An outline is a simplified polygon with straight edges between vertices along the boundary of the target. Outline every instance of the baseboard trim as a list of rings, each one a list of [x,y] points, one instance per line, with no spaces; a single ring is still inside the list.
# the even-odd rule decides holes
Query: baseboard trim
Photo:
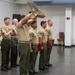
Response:
[[[73,46],[65,46],[65,48],[71,48]]]
[[[57,44],[54,44],[54,46],[57,46]]]
[[[54,44],[54,46],[62,46],[62,45],[57,45],[57,44]],[[63,46],[64,46],[64,45]]]
[[[72,47],[75,47],[75,45],[72,45]]]
[[[75,45],[70,45],[72,46],[64,46],[68,48],[75,47]]]
[[[67,46],[63,45],[64,47],[68,48],[75,47],[75,45]],[[54,46],[58,46],[56,45],[58,44],[54,44]],[[61,46],[61,45],[57,45],[59,46]]]

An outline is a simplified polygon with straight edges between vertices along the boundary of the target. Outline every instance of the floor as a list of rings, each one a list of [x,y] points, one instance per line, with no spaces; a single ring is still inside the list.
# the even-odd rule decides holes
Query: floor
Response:
[[[38,55],[35,69],[37,70],[35,71],[39,71],[39,73],[39,75],[75,75],[75,47],[67,48],[61,47],[57,46],[59,47],[55,46],[54,46],[52,51],[51,58],[51,63],[54,65],[52,67],[45,71],[40,71],[38,69],[38,64],[39,56],[39,52]],[[15,68],[12,68],[14,69],[7,71],[9,72],[4,72],[0,71],[0,75],[19,75],[19,67]],[[0,53],[0,55],[1,55],[1,54]]]

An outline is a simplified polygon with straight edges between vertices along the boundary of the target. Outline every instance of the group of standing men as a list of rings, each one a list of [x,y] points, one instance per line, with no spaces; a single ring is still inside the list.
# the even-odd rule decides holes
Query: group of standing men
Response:
[[[5,71],[9,69],[8,67],[9,63],[9,58],[10,48],[11,50],[11,67],[17,66],[17,51],[18,51],[20,59],[19,66],[20,71],[20,75],[27,75],[28,72],[29,74],[30,75],[38,74],[39,73],[35,71],[35,65],[38,52],[39,51],[40,51],[39,66],[39,70],[43,70],[43,71],[49,67],[50,67],[53,65],[49,63],[50,61],[50,57],[52,49],[53,44],[53,40],[51,27],[53,24],[52,20],[48,20],[48,25],[46,25],[46,21],[41,21],[40,26],[41,24],[41,28],[38,33],[36,32],[37,26],[37,20],[36,22],[37,15],[33,16],[36,11],[33,9],[32,8],[32,12],[25,16],[19,21],[21,22],[16,21],[18,20],[16,19],[13,20],[13,24],[12,27],[9,28],[8,24],[9,25],[10,18],[6,17],[4,20],[4,24],[5,23],[1,28],[1,30],[3,38],[1,44],[1,54],[2,52],[1,60],[2,58],[1,69],[3,71]],[[34,17],[31,17],[32,16]]]
[[[12,23],[13,23],[12,27],[10,27],[8,26],[10,22],[10,18],[9,17],[6,17],[4,18],[4,25],[1,27],[1,33],[2,33],[2,41],[1,41],[1,69],[2,71],[7,71],[7,70],[10,70],[12,67],[16,67],[17,66],[17,43],[18,43],[18,40],[17,40],[16,30],[15,28],[18,22],[18,20],[17,19],[13,19],[13,22]],[[11,67],[8,66],[9,65],[9,61],[11,61]],[[10,51],[10,49],[12,50]],[[9,57],[11,57],[9,58]],[[11,55],[11,56],[10,55]]]

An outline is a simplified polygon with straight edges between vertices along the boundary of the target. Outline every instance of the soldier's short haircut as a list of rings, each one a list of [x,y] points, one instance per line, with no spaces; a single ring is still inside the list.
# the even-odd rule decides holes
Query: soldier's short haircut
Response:
[[[42,26],[42,25],[46,23],[46,21],[41,21],[40,25]]]
[[[49,19],[48,22],[52,21],[53,20]]]
[[[4,21],[11,18],[8,17],[5,17],[4,20]]]
[[[37,23],[37,21],[33,21],[31,24],[31,25]]]
[[[29,11],[29,13],[32,13],[32,11]]]

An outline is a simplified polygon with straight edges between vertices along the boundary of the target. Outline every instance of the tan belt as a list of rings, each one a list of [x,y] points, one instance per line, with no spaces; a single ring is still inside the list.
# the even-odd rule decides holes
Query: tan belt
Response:
[[[3,37],[3,39],[10,39],[12,38],[7,38]]]
[[[39,44],[31,44],[37,46]]]
[[[11,38],[16,38],[16,36],[11,36]]]
[[[48,39],[51,40],[53,39]]]
[[[20,43],[26,43],[26,44],[31,42],[29,41],[17,41]]]
[[[48,40],[51,41],[52,41],[52,39]]]
[[[41,43],[45,45],[46,43],[47,42],[43,42]]]

